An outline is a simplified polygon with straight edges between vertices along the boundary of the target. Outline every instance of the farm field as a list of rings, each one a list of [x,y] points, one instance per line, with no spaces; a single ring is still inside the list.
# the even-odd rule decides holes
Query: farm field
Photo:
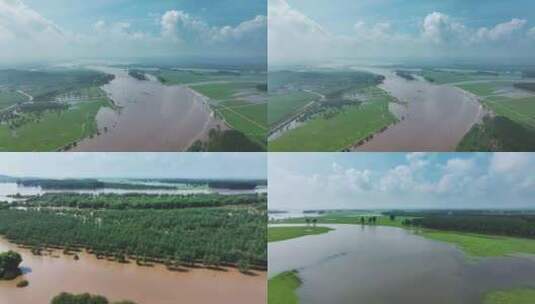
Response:
[[[70,143],[75,142],[85,137],[93,135],[97,132],[97,128],[95,118],[98,112],[101,108],[110,106],[108,100],[82,102],[67,110],[55,111],[48,110],[37,116],[32,115],[29,121],[14,129],[10,129],[6,124],[0,125],[0,151],[55,151]]]
[[[303,125],[287,132],[280,137],[270,142],[269,147],[270,151],[340,151],[364,139],[391,124],[396,122],[396,118],[390,112],[388,106],[390,101],[384,100],[380,100],[358,105],[344,106],[341,110],[332,117],[327,118],[321,117],[312,118]]]
[[[189,86],[194,90],[210,99],[210,103],[215,112],[219,114],[226,123],[232,128],[242,133],[248,138],[254,142],[265,148],[266,144],[267,130],[267,98],[266,93],[262,89],[262,83],[254,82],[226,82],[222,83],[217,83],[194,85]]]
[[[319,99],[319,96],[308,92],[302,91],[298,91],[296,92],[290,92],[283,94],[274,94],[269,97],[268,116],[268,122],[270,126],[272,126],[286,119],[298,111],[306,105],[315,100]]]
[[[499,81],[504,80],[512,80],[519,79],[520,75],[513,74],[493,73],[477,71],[468,71],[470,70],[462,71],[454,71],[425,69],[418,73],[428,81],[441,85],[442,84],[459,83],[472,81],[491,80]]]

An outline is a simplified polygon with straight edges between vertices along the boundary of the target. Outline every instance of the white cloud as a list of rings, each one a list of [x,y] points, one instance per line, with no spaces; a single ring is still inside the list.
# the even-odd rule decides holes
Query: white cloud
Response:
[[[422,33],[423,37],[427,39],[436,44],[450,43],[453,41],[461,39],[465,36],[467,31],[466,27],[462,24],[453,20],[449,16],[439,12],[433,12],[425,17],[422,26]]]
[[[95,57],[100,56],[113,57],[175,55],[182,53],[191,54],[210,54],[217,49],[217,53],[222,56],[228,55],[237,56],[246,54],[258,56],[265,55],[267,28],[266,16],[256,16],[250,20],[246,20],[235,26],[226,25],[218,27],[210,25],[206,22],[183,11],[169,10],[159,17],[159,23],[161,30],[157,32],[148,32],[137,30],[135,23],[131,23],[120,20],[98,20],[87,33],[64,30],[26,5],[20,0],[0,0],[0,60],[10,61],[14,59],[21,60],[71,59],[77,57]]]
[[[386,169],[371,164],[364,168],[354,168],[346,156],[340,158],[340,163],[337,158],[322,156],[302,157],[292,153],[292,159],[286,159],[284,164],[278,165],[279,155],[270,156],[269,176],[270,192],[270,206],[277,208],[301,208],[305,209],[326,208],[421,208],[429,207],[444,208],[513,207],[535,205],[531,198],[535,193],[535,155],[527,153],[504,153],[463,156],[452,156],[445,160],[441,157],[437,159],[438,154],[408,153],[403,162],[397,162],[392,168]],[[300,168],[306,168],[306,173],[314,168],[324,168],[313,174],[302,173]],[[325,158],[331,159],[331,166],[324,167]],[[367,154],[355,154],[355,159],[366,158]],[[390,157],[385,156],[385,161]]]
[[[496,41],[511,38],[513,34],[514,34],[524,28],[527,23],[527,20],[515,18],[508,22],[501,23],[490,29],[485,27],[481,28],[477,31],[477,38],[484,40]]]
[[[250,20],[247,20],[235,26],[225,26],[219,27],[211,26],[205,22],[199,19],[194,17],[183,11],[172,10],[166,12],[162,17],[160,22],[161,26],[162,36],[177,41],[186,41],[189,43],[193,42],[206,45],[221,43],[226,44],[231,44],[237,42],[246,42],[256,41],[254,42],[264,41],[263,46],[265,43],[267,28],[267,17],[259,15]]]
[[[336,53],[336,47],[334,47],[336,38],[315,21],[297,10],[293,9],[285,0],[268,0],[268,15],[269,31],[268,35],[269,61],[280,61],[302,59],[307,60],[320,58],[328,53],[332,54]]]

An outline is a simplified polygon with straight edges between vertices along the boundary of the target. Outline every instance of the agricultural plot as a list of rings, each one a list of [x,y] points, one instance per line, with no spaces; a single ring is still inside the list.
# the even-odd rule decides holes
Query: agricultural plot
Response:
[[[312,101],[319,99],[319,96],[308,92],[302,91],[297,91],[293,92],[289,92],[284,94],[274,94],[269,97],[268,118],[268,122],[270,126],[274,125],[281,122],[297,112]]]
[[[11,128],[6,124],[0,125],[0,151],[54,151],[83,138],[94,135],[97,131],[97,127],[95,118],[100,108],[109,106],[108,100],[101,100],[97,101],[82,102],[66,110],[52,111],[48,110],[39,114],[25,114],[25,122],[16,128]]]
[[[280,137],[270,142],[269,147],[270,151],[340,151],[358,142],[375,133],[381,129],[395,122],[396,118],[389,112],[388,101],[378,101],[359,105],[345,106],[340,112],[333,117],[317,117],[310,120],[303,125],[295,129],[289,131]]]
[[[457,85],[460,88],[465,91],[469,92],[478,96],[488,96],[496,94],[502,88],[508,87],[512,86],[512,82],[483,82],[481,83],[473,83]]]
[[[520,75],[512,74],[507,74],[495,72],[473,71],[465,70],[467,71],[453,71],[426,69],[419,72],[420,76],[424,77],[427,81],[432,82],[437,84],[441,84],[458,83],[472,81],[500,81],[513,80],[520,79]]]
[[[262,84],[254,82],[227,82],[223,83],[215,83],[189,86],[194,90],[207,97],[210,98],[210,102],[214,109],[230,127],[242,133],[250,139],[265,148],[267,133],[267,98],[265,93],[262,89]]]
[[[488,106],[497,115],[506,117],[525,126],[535,129],[535,97],[522,98],[516,99],[506,97],[498,96],[489,97],[484,100],[484,104]]]

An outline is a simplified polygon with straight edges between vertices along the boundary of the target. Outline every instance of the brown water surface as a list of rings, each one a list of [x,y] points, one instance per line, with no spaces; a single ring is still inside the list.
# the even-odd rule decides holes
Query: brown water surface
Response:
[[[396,104],[391,104],[391,110],[401,121],[397,124],[389,128],[385,132],[378,134],[368,142],[355,149],[361,151],[454,151],[458,144],[475,123],[479,122],[486,112],[478,102],[476,97],[450,85],[437,85],[430,83],[419,77],[415,80],[410,81],[396,75],[393,71],[381,69],[369,68],[370,71],[385,76],[384,82],[380,87],[407,105],[403,106]]]
[[[100,135],[82,140],[72,151],[185,151],[196,139],[205,139],[209,130],[218,126],[225,128],[224,123],[215,117],[204,97],[196,93],[186,86],[166,86],[161,84],[153,77],[149,77],[147,81],[142,81],[129,76],[127,71],[118,68],[98,67],[97,69],[106,73],[115,75],[115,79],[101,87],[120,109],[113,111],[108,108],[101,109],[96,118]]]
[[[101,294],[113,301],[117,301],[126,299],[134,301],[138,304],[168,304],[187,303],[210,304],[215,303],[242,304],[264,304],[266,300],[266,273],[258,273],[254,276],[246,276],[233,269],[226,269],[226,271],[215,271],[204,269],[192,269],[186,272],[171,272],[161,265],[153,267],[139,267],[135,263],[123,264],[102,260],[97,260],[93,255],[81,254],[79,261],[75,261],[71,256],[64,256],[59,251],[55,253],[58,257],[32,255],[29,250],[18,248],[0,237],[0,252],[12,249],[18,251],[23,257],[22,267],[25,274],[21,277],[14,281],[0,281],[0,304],[48,304],[53,297],[61,292]],[[23,279],[29,280],[30,285],[25,288],[16,288],[16,283]]]

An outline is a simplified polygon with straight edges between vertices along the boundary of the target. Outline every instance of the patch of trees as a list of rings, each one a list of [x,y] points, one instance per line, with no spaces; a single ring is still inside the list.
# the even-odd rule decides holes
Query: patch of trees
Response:
[[[267,211],[248,206],[241,207],[197,208],[162,210],[78,210],[67,209],[53,210],[48,209],[34,210],[0,210],[0,234],[15,243],[32,247],[37,254],[44,248],[65,248],[69,253],[84,248],[98,257],[119,261],[136,260],[139,265],[149,265],[156,262],[171,265],[189,266],[198,263],[211,267],[246,265],[253,267],[265,268],[267,264]]]
[[[407,80],[412,81],[416,79],[412,73],[413,72],[402,70],[398,70],[395,72],[397,76],[401,77]]]
[[[242,133],[236,130],[222,130],[218,128],[212,128],[209,132],[209,137],[207,141],[196,140],[188,149],[189,152],[262,152],[266,150],[265,148],[255,142],[252,141]]]
[[[132,77],[139,80],[144,81],[148,80],[144,72],[136,70],[129,70],[128,74]]]
[[[19,266],[22,262],[22,258],[20,254],[16,252],[12,251],[7,251],[9,252],[0,253],[0,280],[12,280],[21,275],[21,271]]]
[[[34,196],[22,202],[13,202],[11,206],[40,207],[63,207],[85,209],[114,209],[118,210],[129,209],[171,209],[203,207],[241,206],[248,205],[267,204],[267,195],[252,194],[232,195],[210,194],[191,194],[185,195],[163,194],[140,194],[136,193],[128,194],[113,194],[115,193],[93,195],[95,194],[67,193],[46,193],[39,196]]]
[[[485,234],[500,235],[527,238],[535,238],[535,215],[430,215],[419,218],[408,220],[406,224],[424,227],[432,229],[456,231]]]
[[[106,298],[102,296],[96,295],[92,295],[87,293],[78,295],[67,293],[62,293],[52,298],[51,304],[136,304],[133,302],[129,301],[111,302]]]
[[[535,92],[535,83],[516,83],[515,82],[514,87],[517,88],[530,91]]]
[[[483,120],[482,124],[475,125],[463,139],[456,150],[461,151],[500,151],[523,152],[535,150],[535,131],[527,128],[520,124],[504,116],[490,117],[486,116]]]

